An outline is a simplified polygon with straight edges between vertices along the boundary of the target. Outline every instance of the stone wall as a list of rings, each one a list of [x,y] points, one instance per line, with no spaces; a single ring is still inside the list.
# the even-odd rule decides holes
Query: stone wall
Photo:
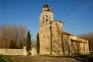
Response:
[[[26,50],[22,49],[0,49],[0,54],[7,55],[26,55],[26,53],[27,55]]]
[[[89,52],[89,45],[88,45],[88,40],[79,37],[77,36],[70,36],[70,41],[71,41],[71,43],[73,43],[74,49],[73,49],[73,47],[71,48],[72,50],[71,50],[73,52],[72,50],[74,50],[74,52],[78,51],[80,54],[88,54],[91,53]],[[72,46],[72,45],[71,46]]]
[[[62,27],[62,23],[56,22],[52,22],[52,26],[51,24],[52,30],[52,55],[63,55],[62,49],[61,46],[62,46],[61,43],[61,37]]]

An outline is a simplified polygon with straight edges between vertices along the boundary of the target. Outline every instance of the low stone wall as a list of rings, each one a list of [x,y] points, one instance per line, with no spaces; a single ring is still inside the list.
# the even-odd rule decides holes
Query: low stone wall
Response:
[[[7,55],[26,55],[26,50],[22,49],[0,49],[0,54]]]

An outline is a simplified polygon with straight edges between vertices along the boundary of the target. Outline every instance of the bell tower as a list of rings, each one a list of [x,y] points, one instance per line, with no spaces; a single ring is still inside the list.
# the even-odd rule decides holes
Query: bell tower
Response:
[[[50,8],[47,4],[45,4],[42,9],[40,16],[40,26],[42,26],[46,24],[50,24],[50,21],[53,21],[53,14]]]
[[[49,5],[45,4],[42,9],[40,16],[40,30],[39,34],[40,42],[40,54],[50,54],[50,50],[51,46],[50,44],[51,42],[50,43],[51,34],[50,29],[51,29],[50,25],[51,27],[51,23],[49,22],[53,21],[53,13],[50,8]]]

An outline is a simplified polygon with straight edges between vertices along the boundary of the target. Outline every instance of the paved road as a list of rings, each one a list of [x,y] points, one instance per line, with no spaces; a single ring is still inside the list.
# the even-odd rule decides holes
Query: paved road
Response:
[[[63,57],[53,57],[41,56],[9,56],[7,57],[11,59],[9,60],[12,60],[14,62],[82,62],[77,60],[76,59]]]

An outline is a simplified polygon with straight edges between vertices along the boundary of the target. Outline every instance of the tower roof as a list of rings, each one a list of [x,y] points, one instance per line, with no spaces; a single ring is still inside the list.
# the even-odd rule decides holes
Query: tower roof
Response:
[[[44,11],[51,11],[49,5],[48,4],[45,4],[43,5]]]
[[[43,8],[44,7],[45,8],[49,8],[49,5],[48,4],[44,4]]]

